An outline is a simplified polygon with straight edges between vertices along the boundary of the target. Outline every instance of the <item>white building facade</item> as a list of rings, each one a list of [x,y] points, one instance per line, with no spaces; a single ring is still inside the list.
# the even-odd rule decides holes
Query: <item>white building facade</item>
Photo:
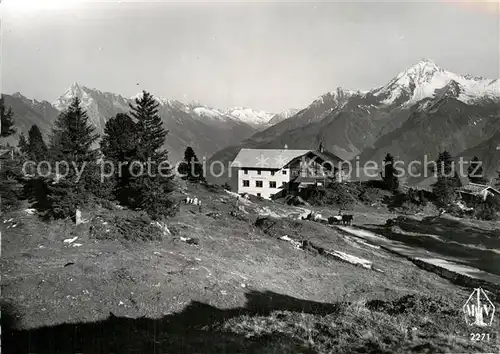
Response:
[[[240,168],[238,172],[238,193],[246,193],[262,197],[268,199],[274,194],[280,191],[281,187],[290,181],[290,170],[286,168],[278,170],[252,169],[248,168]]]
[[[290,169],[285,167],[288,163],[295,158],[303,155],[311,150],[268,149],[242,149],[230,166],[237,168],[237,192],[240,194],[246,193],[268,199],[274,194],[280,192],[283,186],[291,180]]]

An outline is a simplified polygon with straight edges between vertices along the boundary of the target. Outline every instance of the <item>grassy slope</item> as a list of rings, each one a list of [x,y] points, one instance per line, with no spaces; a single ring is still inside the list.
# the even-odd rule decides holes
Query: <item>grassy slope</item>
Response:
[[[203,200],[203,214],[195,206],[182,206],[179,214],[167,223],[173,235],[155,242],[126,242],[89,238],[87,229],[76,230],[69,222],[43,224],[33,216],[14,213],[1,219],[3,250],[1,263],[4,310],[3,321],[10,320],[13,327],[27,330],[7,337],[7,344],[17,342],[20,352],[26,352],[28,343],[34,352],[56,352],[54,345],[64,348],[78,348],[86,352],[152,352],[152,346],[165,352],[192,352],[204,348],[203,352],[350,352],[363,349],[422,352],[420,345],[436,346],[442,350],[472,350],[461,316],[458,312],[469,294],[470,289],[461,289],[440,278],[388,253],[351,243],[331,228],[311,222],[304,222],[289,236],[304,238],[329,249],[338,250],[371,260],[383,273],[375,272],[308,252],[294,249],[288,243],[278,240],[280,229],[265,233],[252,225],[256,218],[251,206],[245,207],[248,212],[241,219],[228,215],[234,208],[234,198],[225,193],[213,193],[198,187],[189,191]],[[426,312],[419,306],[407,305],[408,311],[397,313],[375,308],[370,300],[396,301],[408,293],[418,296],[412,301],[419,303],[421,295],[431,297],[452,313]],[[61,241],[70,234],[79,235],[80,248],[68,247]],[[179,236],[196,237],[200,245],[190,245],[180,241]],[[96,222],[98,214],[105,215],[108,211],[96,211],[90,217]],[[418,327],[418,331],[408,336],[407,327]],[[258,202],[258,206],[274,207],[271,202]],[[206,216],[210,212],[220,213],[220,217]],[[3,224],[10,216],[15,220]],[[77,326],[63,323],[84,323]]]

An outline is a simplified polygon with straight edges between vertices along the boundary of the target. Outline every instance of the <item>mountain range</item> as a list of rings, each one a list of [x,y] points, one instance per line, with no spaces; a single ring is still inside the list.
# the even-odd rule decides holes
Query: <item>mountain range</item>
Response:
[[[327,149],[348,160],[358,157],[361,164],[367,161],[381,162],[388,152],[405,163],[415,160],[423,160],[426,154],[428,160],[434,160],[440,151],[448,149],[455,157],[468,150],[486,155],[490,145],[494,145],[496,141],[488,143],[500,129],[500,81],[452,73],[441,68],[430,60],[423,60],[398,74],[386,84],[367,91],[338,88],[332,92],[325,93],[295,115],[255,134],[237,145],[228,147],[212,156],[211,160],[232,160],[240,148],[282,148],[286,144],[288,148],[301,149],[316,149],[321,141]],[[486,170],[491,176],[496,168],[492,160]]]
[[[387,83],[369,90],[351,90],[339,87],[333,91],[325,93],[301,110],[292,109],[276,114],[243,107],[219,109],[197,102],[184,103],[154,96],[159,104],[160,114],[169,133],[165,144],[172,161],[180,160],[187,145],[193,147],[199,156],[211,156],[210,161],[220,161],[226,166],[236,155],[240,148],[282,148],[286,145],[291,149],[315,149],[322,141],[325,148],[348,160],[356,157],[360,162],[373,161],[380,163],[386,154],[390,153],[397,159],[407,163],[416,160],[434,160],[440,151],[446,149],[456,157],[478,157],[483,160],[487,176],[493,176],[500,167],[500,95],[500,80],[456,74],[443,69],[430,60],[423,60],[392,77]],[[20,131],[26,132],[32,124],[38,124],[43,134],[47,134],[60,111],[66,108],[74,97],[79,97],[97,131],[102,134],[106,120],[118,113],[127,112],[137,96],[126,98],[120,95],[93,89],[74,83],[57,99],[52,103],[27,98],[19,93],[4,96],[7,105],[12,107],[15,114],[15,122]],[[221,184],[227,177],[213,178],[208,179]],[[16,136],[9,138],[11,143],[17,142]]]
[[[209,156],[221,149],[239,142],[255,133],[285,119],[294,114],[297,110],[288,110],[276,114],[243,107],[239,107],[227,109],[217,109],[195,102],[187,104],[174,100],[169,100],[155,96],[159,106],[159,114],[163,119],[164,125],[169,131],[165,144],[166,148],[169,152],[169,157],[173,162],[182,159],[185,148],[190,145],[198,154],[200,159],[204,156]],[[60,112],[68,107],[74,97],[79,97],[81,102],[97,132],[102,135],[107,120],[119,113],[129,112],[129,105],[134,103],[139,94],[127,99],[120,95],[89,88],[74,82],[63,94],[52,103],[45,101],[40,102],[33,99],[29,99],[18,93],[11,95],[3,95],[7,106],[11,106],[15,115],[15,123],[18,128],[18,132],[27,132],[32,124],[37,124],[46,137],[49,134],[53,123]],[[17,134],[7,139],[9,143],[15,144],[17,140]]]

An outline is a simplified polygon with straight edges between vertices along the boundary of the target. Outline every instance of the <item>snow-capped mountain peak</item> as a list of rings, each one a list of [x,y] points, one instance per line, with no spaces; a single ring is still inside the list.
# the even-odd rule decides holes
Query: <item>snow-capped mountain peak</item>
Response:
[[[474,77],[470,75],[459,75],[445,70],[440,67],[430,60],[426,59],[421,61],[400,73],[387,84],[371,91],[373,95],[381,99],[383,104],[389,105],[404,106],[411,105],[425,98],[430,98],[435,96],[438,91],[446,87],[452,82],[455,83],[449,87],[448,94],[455,92],[456,98],[464,102],[468,102],[489,96],[496,99],[500,98],[500,87],[497,79],[493,81],[478,77]]]
[[[235,107],[227,109],[224,113],[242,122],[253,126],[269,124],[268,123],[274,116],[276,114],[263,111],[255,110],[250,108],[244,107]]]
[[[58,110],[61,111],[67,108],[75,97],[78,97],[81,101],[81,105],[86,111],[92,123],[100,130],[104,129],[104,125],[107,118],[111,117],[116,110],[125,112],[129,109],[127,99],[120,95],[107,92],[102,92],[96,89],[91,89],[76,82],[74,82],[61,96],[54,101],[52,105]]]

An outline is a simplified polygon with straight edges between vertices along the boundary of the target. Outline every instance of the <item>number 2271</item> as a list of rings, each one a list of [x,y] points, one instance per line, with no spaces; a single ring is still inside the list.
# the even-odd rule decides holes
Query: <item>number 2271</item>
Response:
[[[490,334],[488,333],[471,333],[470,336],[471,341],[485,341],[489,342],[490,340]]]

